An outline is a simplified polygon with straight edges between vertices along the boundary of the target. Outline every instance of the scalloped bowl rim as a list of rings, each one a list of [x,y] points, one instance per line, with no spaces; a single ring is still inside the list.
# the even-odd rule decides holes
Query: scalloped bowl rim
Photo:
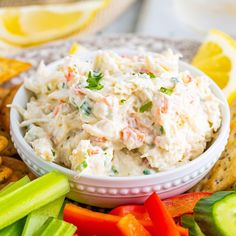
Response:
[[[130,176],[120,176],[116,177],[106,176],[96,176],[84,174],[80,175],[75,171],[52,162],[48,162],[37,156],[31,147],[26,141],[22,135],[20,130],[18,117],[21,117],[15,109],[11,108],[10,117],[11,130],[15,135],[17,140],[21,146],[30,154],[32,158],[36,158],[39,163],[48,165],[56,170],[66,174],[70,176],[94,180],[98,181],[115,182],[135,181],[142,180],[147,180],[159,177],[166,177],[176,173],[183,172],[187,169],[199,163],[204,159],[208,157],[209,153],[214,151],[217,145],[222,145],[222,142],[226,135],[227,137],[229,132],[230,117],[230,113],[228,103],[222,91],[214,81],[201,71],[186,62],[180,61],[180,67],[184,67],[185,70],[187,70],[196,75],[203,76],[210,81],[210,86],[214,93],[221,102],[222,123],[220,128],[218,131],[218,136],[208,148],[200,155],[193,160],[189,162],[174,168],[164,171],[155,173],[150,175]],[[18,102],[23,93],[27,93],[23,84],[16,94],[12,103],[25,107],[26,104],[21,104]],[[50,64],[49,65],[55,64],[59,61],[57,61]]]

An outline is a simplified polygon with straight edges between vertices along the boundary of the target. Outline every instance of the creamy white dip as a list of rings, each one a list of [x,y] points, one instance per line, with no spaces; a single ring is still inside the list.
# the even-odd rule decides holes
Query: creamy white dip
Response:
[[[194,77],[187,71],[179,71],[179,56],[169,51],[164,54],[158,54],[138,51],[136,55],[120,55],[112,51],[100,51],[92,52],[88,51],[77,55],[69,56],[47,67],[42,62],[34,78],[24,80],[24,86],[33,93],[25,109],[17,107],[23,118],[22,126],[26,127],[25,139],[32,147],[38,156],[46,160],[62,164],[82,174],[84,173],[96,176],[124,176],[149,174],[170,169],[190,161],[199,156],[206,149],[206,145],[212,140],[214,135],[221,125],[220,103],[209,87],[209,81],[203,77]]]

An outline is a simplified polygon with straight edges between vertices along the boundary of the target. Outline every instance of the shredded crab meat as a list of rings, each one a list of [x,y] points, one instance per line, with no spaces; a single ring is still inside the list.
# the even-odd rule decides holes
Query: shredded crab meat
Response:
[[[47,66],[41,63],[34,79],[25,79],[24,86],[33,93],[25,108],[13,106],[22,116],[21,126],[26,128],[25,138],[37,154],[43,159],[65,165],[81,174],[108,176],[142,175],[170,169],[190,161],[199,156],[216,135],[221,123],[220,102],[211,90],[208,79],[200,76],[195,76],[187,71],[182,71],[179,67],[179,55],[175,54],[170,50],[162,54],[137,51],[135,55],[126,53],[122,54],[107,50],[93,51],[88,50],[65,58],[51,65]]]

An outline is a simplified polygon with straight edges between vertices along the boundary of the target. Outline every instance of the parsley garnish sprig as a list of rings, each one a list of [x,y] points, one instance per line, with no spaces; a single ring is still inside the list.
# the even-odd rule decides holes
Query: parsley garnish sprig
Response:
[[[100,82],[100,81],[103,77],[103,75],[100,71],[100,73],[92,71],[89,71],[87,81],[88,85],[85,87],[91,90],[100,90],[104,87]]]

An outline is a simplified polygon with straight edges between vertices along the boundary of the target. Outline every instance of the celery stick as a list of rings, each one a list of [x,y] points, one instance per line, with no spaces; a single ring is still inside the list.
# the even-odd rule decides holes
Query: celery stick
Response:
[[[25,176],[16,182],[11,183],[4,187],[0,192],[0,197],[4,196],[4,195],[9,193],[25,185],[30,182],[30,180],[28,176],[27,175]]]
[[[47,236],[51,235],[56,236],[73,236],[77,229],[74,225],[69,223],[62,220],[57,219],[53,218],[49,218],[46,222],[34,236]]]
[[[64,196],[38,209],[31,212],[27,217],[22,236],[31,236],[35,234],[39,229],[47,220],[50,217],[58,217],[58,215],[63,204],[65,198]]]
[[[64,210],[64,208],[67,203],[72,203],[66,198],[64,201],[58,216],[57,218],[63,220]]]
[[[21,219],[8,226],[1,230],[0,231],[0,236],[20,236],[22,232],[25,222],[25,218]]]
[[[35,210],[55,200],[56,199],[61,197],[68,193],[70,189],[68,180],[66,176],[57,172],[53,171],[39,178],[34,180],[26,185],[21,187],[14,191],[1,197],[0,198],[0,229],[1,229],[24,217],[34,210]]]
[[[25,222],[25,218],[24,218],[17,221],[1,230],[0,231],[0,236],[17,236],[21,235]],[[19,188],[25,185],[30,182],[30,180],[27,175],[16,182],[13,182],[9,184],[0,191],[0,196],[2,196],[6,194],[10,193]]]

